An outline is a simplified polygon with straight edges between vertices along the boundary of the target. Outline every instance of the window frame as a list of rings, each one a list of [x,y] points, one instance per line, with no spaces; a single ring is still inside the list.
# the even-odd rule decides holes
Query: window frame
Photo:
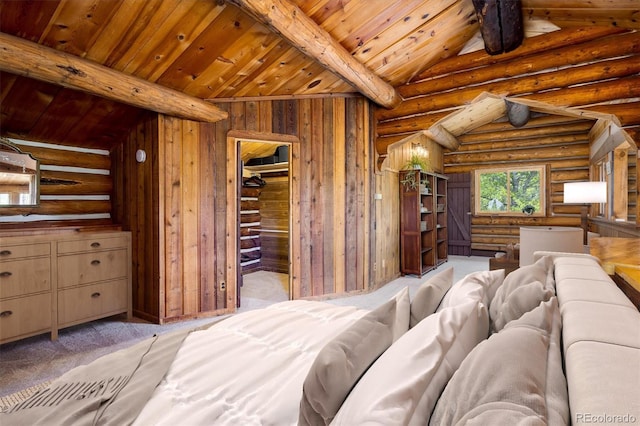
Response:
[[[478,216],[498,216],[521,217],[546,217],[546,208],[547,189],[546,185],[547,177],[547,167],[544,165],[534,165],[530,166],[508,167],[495,167],[476,169],[474,172],[474,214]],[[481,210],[480,184],[481,180],[480,175],[490,173],[507,173],[507,182],[510,183],[509,174],[515,172],[521,172],[523,171],[535,171],[539,173],[540,177],[540,210],[529,215],[522,212],[510,211],[485,211]],[[507,194],[510,194],[510,189],[507,187]],[[509,202],[510,196],[507,201]]]

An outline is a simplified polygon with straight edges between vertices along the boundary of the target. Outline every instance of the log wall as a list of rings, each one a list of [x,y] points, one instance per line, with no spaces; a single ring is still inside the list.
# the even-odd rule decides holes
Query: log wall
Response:
[[[40,198],[39,205],[34,207],[13,207],[0,209],[0,229],[22,229],[26,227],[51,227],[108,226],[112,224],[111,215],[111,193],[113,185],[111,173],[111,159],[108,151],[103,150],[57,145],[48,143],[11,139],[13,143],[25,153],[29,153],[40,162]]]
[[[377,125],[376,149],[383,159],[388,155],[388,147],[416,131],[428,128],[456,108],[469,103],[482,92],[532,99],[560,107],[573,107],[616,115],[623,129],[637,139],[640,122],[640,76],[640,33],[614,28],[593,27],[561,30],[525,40],[522,46],[507,54],[491,56],[481,51],[443,60],[418,76],[409,84],[398,88],[405,99],[402,105],[392,110],[377,109],[376,113]],[[446,152],[444,158],[444,173],[472,172],[476,169],[489,166],[543,164],[549,169],[548,210],[545,218],[475,216],[472,220],[472,249],[494,251],[519,238],[519,226],[542,225],[579,226],[579,208],[562,205],[562,186],[564,182],[589,179],[589,155],[588,130],[593,123],[557,116],[539,117],[531,120],[526,127],[517,130],[507,123],[492,123],[460,137],[461,147],[455,152]],[[572,40],[574,46],[566,46],[568,40]]]
[[[235,253],[228,253],[226,242],[229,207],[226,198],[228,156],[226,138],[230,129],[295,135],[300,142],[293,150],[291,173],[294,210],[295,249],[292,260],[294,298],[366,290],[370,281],[372,152],[369,104],[364,98],[333,98],[295,101],[270,101],[225,103],[217,105],[230,114],[230,119],[213,124],[199,124],[185,120],[159,116],[139,125],[122,148],[113,152],[115,164],[122,165],[116,172],[115,218],[134,234],[134,307],[136,314],[160,322],[233,310],[225,267],[228,262],[239,263]],[[142,164],[134,162],[136,149],[146,149],[148,161]]]

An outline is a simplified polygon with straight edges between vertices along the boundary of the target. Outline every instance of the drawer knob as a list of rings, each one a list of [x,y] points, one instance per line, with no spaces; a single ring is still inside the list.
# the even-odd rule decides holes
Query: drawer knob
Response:
[[[91,295],[92,298],[97,298],[101,296],[101,293],[100,292],[96,292]]]
[[[2,318],[11,316],[13,312],[10,310],[6,310],[8,311],[4,311],[0,313],[0,317],[2,317]]]
[[[92,260],[91,263],[91,265],[99,265],[101,263],[100,260],[99,260],[95,259],[97,260]]]
[[[98,242],[93,242],[92,244],[91,242],[91,247],[96,248],[100,247],[100,243]]]
[[[0,277],[8,277],[12,275],[12,272],[6,271],[2,271],[4,272],[0,272]]]
[[[8,256],[12,254],[13,253],[9,250],[3,250],[1,251],[0,252],[0,256]]]

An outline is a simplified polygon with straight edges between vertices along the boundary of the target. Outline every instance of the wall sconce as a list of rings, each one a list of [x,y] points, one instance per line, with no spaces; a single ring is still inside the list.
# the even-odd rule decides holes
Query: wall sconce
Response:
[[[580,182],[564,183],[564,198],[563,202],[566,204],[581,204],[581,223],[584,233],[583,242],[587,246],[588,224],[587,220],[589,204],[594,203],[603,203],[607,201],[607,187],[606,182]]]
[[[142,163],[146,161],[146,153],[144,150],[140,149],[138,149],[135,154],[136,160],[138,163]]]
[[[425,147],[420,144],[415,144],[415,142],[412,146],[411,151],[412,151],[412,155],[417,155],[428,159],[429,157],[429,152]]]

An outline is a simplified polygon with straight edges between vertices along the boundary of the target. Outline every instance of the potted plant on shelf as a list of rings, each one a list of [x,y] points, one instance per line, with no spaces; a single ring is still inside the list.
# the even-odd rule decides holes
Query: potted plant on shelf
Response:
[[[405,170],[422,170],[427,171],[430,166],[429,160],[425,157],[416,153],[413,153],[410,158],[407,162],[404,167]]]
[[[418,181],[416,177],[416,173],[406,173],[403,179],[399,182],[405,187],[405,191],[413,190],[417,189],[418,185]]]

